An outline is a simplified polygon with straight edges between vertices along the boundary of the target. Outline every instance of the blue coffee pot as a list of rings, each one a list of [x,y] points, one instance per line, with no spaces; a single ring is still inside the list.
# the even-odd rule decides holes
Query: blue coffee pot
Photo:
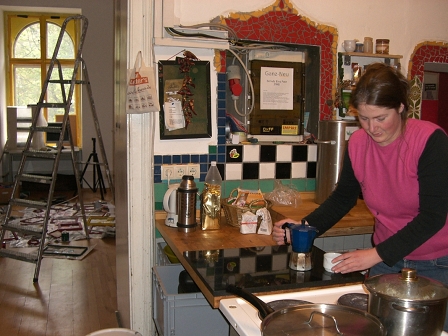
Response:
[[[283,224],[282,228],[285,232],[285,244],[287,244],[287,232],[286,228],[290,229],[289,230],[290,236],[290,241],[292,248],[292,252],[290,258],[290,268],[299,271],[306,271],[312,269],[313,264],[312,259],[311,251],[313,244],[318,232],[317,228],[306,224],[304,219],[301,224],[287,223]]]

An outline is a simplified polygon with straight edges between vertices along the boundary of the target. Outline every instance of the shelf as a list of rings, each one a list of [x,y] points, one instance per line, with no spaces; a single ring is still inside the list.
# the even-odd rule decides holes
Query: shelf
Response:
[[[404,57],[402,55],[398,55],[380,54],[368,53],[350,52],[341,52],[342,55],[344,55],[356,57],[372,57],[381,58],[396,59],[400,59]]]

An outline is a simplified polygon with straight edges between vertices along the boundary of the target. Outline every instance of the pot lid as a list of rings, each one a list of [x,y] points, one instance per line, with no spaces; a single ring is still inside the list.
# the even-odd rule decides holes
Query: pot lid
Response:
[[[268,315],[263,321],[261,327],[263,336],[272,336],[297,335],[304,336],[327,335],[362,336],[375,336],[386,335],[385,329],[378,318],[369,313],[354,308],[331,304],[305,304],[276,311]]]
[[[416,270],[411,268],[403,268],[400,274],[387,274],[379,275],[366,279],[365,285],[370,292],[398,299],[407,300],[419,300],[424,301],[443,300],[448,298],[448,288],[442,283],[422,276],[418,276]]]

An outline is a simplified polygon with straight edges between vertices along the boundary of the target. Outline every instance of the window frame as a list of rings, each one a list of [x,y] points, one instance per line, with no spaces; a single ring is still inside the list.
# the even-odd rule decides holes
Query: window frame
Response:
[[[8,106],[15,106],[15,84],[14,69],[18,66],[27,66],[40,67],[41,75],[40,81],[42,89],[47,75],[47,71],[53,55],[54,50],[48,50],[49,56],[47,53],[47,24],[51,23],[61,27],[65,19],[73,14],[40,13],[38,12],[4,12],[5,31],[6,33],[5,39],[6,65],[6,101]],[[13,57],[14,47],[16,40],[24,29],[34,23],[39,23],[40,27],[40,58],[17,58]],[[81,121],[82,109],[82,105],[81,96],[82,90],[80,85],[75,85],[72,101],[75,118],[69,118],[76,121],[75,125],[71,124],[71,128],[75,127],[73,141],[75,146],[82,148],[82,125]],[[70,22],[66,27],[66,32],[70,37],[73,43],[74,52],[73,59],[58,59],[63,68],[73,69],[80,41],[80,28],[75,20]],[[18,17],[23,18],[23,24],[19,24],[13,20]],[[44,107],[42,110],[46,119],[48,120],[48,110]],[[78,70],[78,80],[81,76]],[[53,71],[57,71],[56,65]]]

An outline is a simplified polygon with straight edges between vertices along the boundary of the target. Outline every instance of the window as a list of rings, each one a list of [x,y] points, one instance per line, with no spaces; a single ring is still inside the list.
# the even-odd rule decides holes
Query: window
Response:
[[[39,100],[50,62],[64,21],[68,15],[53,15],[14,13],[6,13],[7,31],[7,65],[8,69],[7,84],[7,105],[12,106],[24,106],[36,104]],[[67,26],[57,57],[61,64],[64,79],[71,79],[79,40],[79,29],[73,19]],[[76,85],[70,110],[70,118],[73,137],[75,145],[81,147],[81,108],[80,99],[81,91],[80,86]],[[62,102],[60,84],[50,83],[47,89],[45,100],[49,102]],[[47,122],[60,122],[65,109],[52,109],[42,109]],[[52,73],[52,79],[60,79],[56,65]],[[70,85],[65,85],[65,90],[67,93]]]

